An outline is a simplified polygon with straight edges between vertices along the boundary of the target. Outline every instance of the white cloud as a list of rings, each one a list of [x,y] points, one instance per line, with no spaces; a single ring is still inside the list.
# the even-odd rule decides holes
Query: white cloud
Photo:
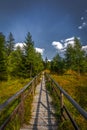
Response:
[[[64,42],[62,43],[58,41],[55,42],[54,40],[52,43],[52,45],[57,49],[59,54],[60,54],[60,56],[64,57],[65,52],[67,48],[67,47],[69,44],[73,46],[72,47],[74,46],[74,38],[76,37],[70,37],[72,38],[68,38],[64,40],[61,40]],[[80,37],[77,38],[80,39]]]
[[[64,43],[64,46],[66,49],[69,44],[73,46],[74,46],[74,40],[70,41]]]
[[[61,40],[61,42],[58,41],[53,41],[52,44],[57,50],[62,51],[62,52],[66,50],[67,46],[70,44],[70,45],[74,46],[74,39],[76,38],[74,36],[70,38],[68,38],[64,40]],[[80,37],[77,38],[80,39]],[[61,43],[61,42],[63,42]]]
[[[41,53],[42,56],[45,49],[36,47],[36,49],[35,47],[36,52]],[[26,44],[24,43],[16,43],[15,48],[19,47],[18,46],[22,49],[24,48],[22,47]]]
[[[63,41],[68,42],[74,40],[74,37],[70,37],[72,38],[68,38]]]
[[[52,44],[55,48],[59,50],[63,49],[63,47],[62,43],[55,41],[53,41]]]
[[[81,17],[81,20],[84,20],[84,17]]]
[[[35,48],[36,52],[41,53],[39,54],[43,55],[45,49],[41,48],[36,48],[38,47]]]
[[[81,30],[81,29],[84,27],[80,26],[77,28]]]
[[[67,47],[69,44],[73,46],[74,46],[74,37],[70,37],[72,38],[68,38],[64,40],[64,48],[68,48]]]
[[[82,47],[82,51],[83,49],[86,53],[87,55],[87,45],[83,46]]]
[[[15,47],[16,49],[19,45],[20,48],[24,48],[22,47],[26,44],[24,43],[16,43]]]
[[[83,27],[87,25],[86,21],[85,23],[84,21],[82,24]]]
[[[82,23],[79,27],[78,25],[78,29],[80,29],[80,30],[87,26],[87,22],[85,22],[86,16],[84,17],[79,18],[81,19]],[[87,13],[87,10],[84,11]]]

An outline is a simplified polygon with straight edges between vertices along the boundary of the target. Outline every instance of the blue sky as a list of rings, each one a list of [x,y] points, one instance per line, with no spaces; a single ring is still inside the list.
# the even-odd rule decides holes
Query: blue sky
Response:
[[[85,45],[87,44],[87,0],[0,0],[0,32],[4,32],[2,33],[6,35],[6,38],[9,34],[9,32],[12,32],[15,39],[15,42],[20,42],[20,43],[25,41],[25,37],[28,31],[29,32],[30,32],[35,43],[35,47],[44,49],[43,57],[45,58],[47,55],[48,59],[51,59],[57,52],[57,50],[52,44],[54,41],[61,42],[61,40],[65,40],[65,39],[73,37],[73,36],[80,37],[82,44]]]

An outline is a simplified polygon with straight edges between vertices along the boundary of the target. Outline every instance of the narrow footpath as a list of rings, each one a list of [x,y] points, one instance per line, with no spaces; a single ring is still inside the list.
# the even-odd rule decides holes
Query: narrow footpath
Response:
[[[57,130],[58,126],[57,119],[56,121],[55,115],[55,111],[52,104],[52,100],[50,96],[49,97],[49,92],[46,90],[45,85],[45,79],[43,75],[41,83],[38,85],[37,85],[35,94],[34,99],[32,105],[32,117],[30,121],[30,125],[24,125],[23,128],[19,129],[22,130]]]

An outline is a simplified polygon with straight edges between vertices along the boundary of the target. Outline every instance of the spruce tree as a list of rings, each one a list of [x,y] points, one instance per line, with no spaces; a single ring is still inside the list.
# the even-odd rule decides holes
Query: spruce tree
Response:
[[[12,33],[10,31],[9,37],[8,35],[7,46],[7,55],[9,56],[12,51],[14,51],[14,49],[15,41]]]
[[[74,70],[78,72],[78,74],[81,74],[79,73],[84,71],[84,67],[85,63],[84,61],[85,53],[82,49],[82,47],[80,42],[76,37],[74,40],[74,45],[72,46],[73,45],[68,45],[65,55],[66,63],[68,69],[70,69]]]
[[[4,37],[3,33],[0,32],[0,80],[2,80],[6,78],[6,49],[5,42],[6,44],[5,39],[5,35]]]

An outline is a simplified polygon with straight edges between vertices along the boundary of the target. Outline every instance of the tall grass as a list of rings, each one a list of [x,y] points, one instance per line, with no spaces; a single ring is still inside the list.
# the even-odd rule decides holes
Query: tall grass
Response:
[[[22,88],[25,86],[23,85],[25,85],[31,80],[29,79],[13,79],[15,80],[1,81],[0,82],[0,104],[1,104],[9,98],[18,91]]]
[[[27,84],[30,80],[31,79],[14,79],[16,80],[12,80],[0,82],[0,104],[1,104],[13,95]],[[12,102],[9,106],[4,109],[2,113],[0,113],[0,126],[4,121],[5,119],[9,117],[9,116],[16,107],[18,105],[19,101],[18,99],[16,100],[14,101],[16,102]],[[30,117],[28,115],[30,114],[31,110],[31,105],[33,98],[32,93],[31,96],[30,94],[24,102],[24,112],[23,123],[25,123],[29,122]],[[19,114],[17,114],[11,119],[10,124],[9,122],[5,129],[8,130],[12,130],[10,129],[15,130],[19,130],[21,126],[21,118]]]
[[[79,75],[75,72],[71,71],[66,72],[64,75],[62,75],[51,74],[51,76],[52,76],[54,80],[56,80],[61,87],[76,101],[77,101],[78,104],[87,111],[87,76],[85,75]],[[81,130],[86,130],[87,128],[87,121],[84,120],[84,119],[71,104],[66,98],[64,101],[70,112],[72,112],[72,114]],[[70,126],[71,128],[69,121],[67,121],[69,120],[65,121],[62,123],[61,124],[62,127],[61,126],[61,130],[62,130],[63,127],[65,130],[70,129],[71,129]]]

